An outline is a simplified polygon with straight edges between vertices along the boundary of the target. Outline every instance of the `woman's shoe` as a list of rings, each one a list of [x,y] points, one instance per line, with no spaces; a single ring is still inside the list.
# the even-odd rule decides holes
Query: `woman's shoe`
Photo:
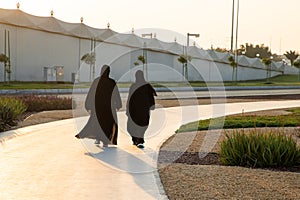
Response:
[[[80,138],[79,134],[78,134],[74,136],[78,139],[80,139]]]
[[[141,143],[136,146],[139,148],[144,148],[144,144]]]
[[[106,148],[108,147],[108,144],[103,144],[103,147]]]

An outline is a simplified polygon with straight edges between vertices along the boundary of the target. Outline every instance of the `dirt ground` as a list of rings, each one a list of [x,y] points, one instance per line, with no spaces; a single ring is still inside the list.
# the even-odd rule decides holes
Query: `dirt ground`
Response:
[[[45,111],[37,113],[25,113],[20,122],[18,127],[23,127],[43,123],[59,120],[72,118],[73,114],[72,110],[56,110],[52,111]],[[294,95],[274,96],[269,96],[246,97],[233,97],[224,99],[220,98],[213,99],[213,103],[229,103],[242,102],[265,101],[272,100],[272,101],[276,100],[280,101],[281,100],[287,100],[300,99],[300,95]],[[162,100],[157,99],[156,104],[160,107],[165,107],[182,106],[193,105],[197,104],[200,105],[211,104],[212,100],[209,98],[202,98],[198,99],[182,99],[178,100],[174,99]],[[123,102],[123,106],[120,110],[125,110],[126,102]],[[263,114],[267,113],[264,110]]]

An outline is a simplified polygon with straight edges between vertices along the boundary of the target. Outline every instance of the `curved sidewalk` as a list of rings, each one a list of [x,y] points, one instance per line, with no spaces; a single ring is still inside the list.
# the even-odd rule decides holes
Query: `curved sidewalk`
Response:
[[[124,112],[118,113],[120,128],[118,146],[104,149],[95,145],[89,140],[77,140],[74,136],[79,128],[86,123],[87,117],[59,121],[27,127],[5,133],[7,137],[15,137],[4,142],[0,148],[0,199],[108,199],[167,199],[158,176],[156,164],[159,148],[163,141],[170,137],[181,124],[197,120],[237,113],[280,108],[295,107],[300,107],[300,100],[292,101],[270,101],[246,103],[221,104],[164,108],[155,110],[151,116],[152,120],[146,138],[146,147],[143,151],[131,145],[130,137],[126,133],[126,117]]]

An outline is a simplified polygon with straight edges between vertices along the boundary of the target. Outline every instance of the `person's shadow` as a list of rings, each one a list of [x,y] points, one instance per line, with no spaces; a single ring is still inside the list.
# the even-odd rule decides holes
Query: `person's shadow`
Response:
[[[89,149],[90,151],[86,154],[98,160],[102,164],[110,168],[126,173],[131,174],[133,178],[137,185],[141,187],[145,191],[156,199],[161,198],[158,194],[153,192],[158,190],[161,195],[163,192],[161,186],[157,185],[157,180],[154,180],[155,184],[153,186],[153,177],[154,179],[153,173],[157,173],[157,159],[158,153],[152,149],[148,147],[140,149],[132,145],[130,145],[119,147],[113,147],[103,148],[100,146],[94,145],[94,147]],[[153,187],[158,187],[157,190],[153,190]]]
[[[128,148],[132,148],[131,153],[123,149],[115,147],[109,147],[102,150],[101,152],[97,153],[90,153],[88,154],[97,159],[107,166],[108,166],[114,169],[125,172],[134,174],[137,173],[146,173],[154,171],[156,171],[156,157],[157,153],[151,149],[150,148],[146,148],[142,150],[141,150],[136,147],[133,146]],[[97,147],[102,149],[102,147]],[[132,152],[133,149],[133,154]]]

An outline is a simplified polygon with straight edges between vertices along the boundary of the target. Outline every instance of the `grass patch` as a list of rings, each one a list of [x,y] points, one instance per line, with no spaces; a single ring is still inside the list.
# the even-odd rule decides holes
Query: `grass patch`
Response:
[[[52,83],[34,82],[12,82],[9,84],[10,85],[1,83],[0,85],[0,89],[2,90],[15,89],[73,89],[73,84],[69,83]]]
[[[269,86],[267,85],[276,86],[286,86],[299,85],[300,87],[300,83],[298,80],[298,75],[280,75],[275,77],[270,78],[269,82],[267,83],[266,79],[246,81],[239,81],[235,83],[231,82],[209,82],[209,86],[224,86],[222,85],[229,86]],[[46,82],[48,83],[42,82],[19,82],[15,81],[8,84],[0,83],[0,89],[58,89],[73,89],[74,85],[73,83],[64,83]],[[189,86],[196,87],[207,87],[207,83],[203,81],[193,81],[188,83],[186,82],[151,82],[152,86],[157,87],[191,87]],[[119,88],[129,88],[132,83],[130,82],[121,82],[123,83],[118,82],[117,84]],[[75,85],[76,88],[88,88],[90,85],[90,83],[80,83]]]
[[[234,116],[229,116],[210,119],[193,122],[183,125],[175,132],[188,132],[200,130],[217,129],[230,129],[241,128],[264,127],[296,127],[300,125],[300,108],[294,108],[292,109],[287,109],[285,110],[292,113],[287,115],[273,116],[258,116],[254,115]]]
[[[255,167],[263,168],[270,167],[288,167],[300,164],[300,148],[296,144],[296,143],[291,136],[287,136],[283,133],[270,131],[266,132],[259,132],[256,130],[251,131],[249,134],[244,133],[243,129],[236,130],[231,134],[226,134],[226,139],[221,143],[220,158],[221,162],[226,165],[234,166]]]

